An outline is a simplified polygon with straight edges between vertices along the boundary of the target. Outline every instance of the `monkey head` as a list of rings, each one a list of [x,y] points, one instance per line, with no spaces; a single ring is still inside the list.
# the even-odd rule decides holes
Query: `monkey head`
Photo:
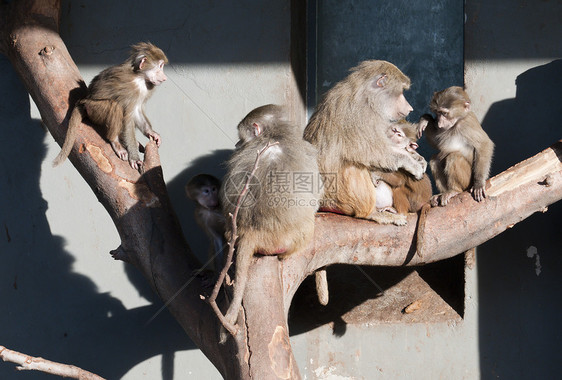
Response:
[[[272,104],[268,104],[257,108],[253,110],[239,123],[237,128],[238,130],[239,140],[236,144],[237,149],[243,144],[261,135],[265,131],[272,132],[272,125],[279,125],[280,122],[287,122],[286,109],[282,106]]]
[[[149,88],[159,85],[167,79],[166,75],[164,73],[164,65],[168,63],[168,59],[161,49],[150,43],[141,42],[132,46],[130,58],[132,62],[133,68],[136,73],[142,73]]]
[[[470,100],[467,93],[462,88],[457,86],[453,86],[439,92],[434,93],[434,95],[430,103],[430,109],[436,116],[438,128],[446,130],[452,128],[459,120],[463,119],[470,110]]]
[[[398,147],[406,149],[409,153],[415,152],[419,146],[416,142],[416,128],[406,121],[402,119],[402,121],[395,124],[391,127],[388,136],[390,139],[392,144]]]
[[[379,114],[387,121],[396,121],[405,118],[413,109],[404,96],[404,91],[409,89],[411,83],[410,79],[399,70],[396,66],[389,62],[376,60],[371,60],[362,62],[356,67],[352,69],[352,75],[358,75],[357,79],[352,80],[353,83],[363,83],[366,88],[364,89],[368,104],[373,111]]]
[[[215,209],[219,207],[219,190],[221,183],[216,177],[206,174],[198,174],[189,180],[185,187],[186,194],[188,198],[196,202],[203,207],[207,209]]]

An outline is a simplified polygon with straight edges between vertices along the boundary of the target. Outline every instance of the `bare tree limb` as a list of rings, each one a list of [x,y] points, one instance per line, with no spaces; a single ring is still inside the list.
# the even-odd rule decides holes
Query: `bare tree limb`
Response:
[[[38,357],[34,357],[8,349],[3,346],[0,346],[0,358],[5,362],[10,362],[20,365],[15,369],[20,370],[34,370],[64,377],[82,380],[105,380],[105,379],[97,375],[72,365],[63,364],[51,361]]]

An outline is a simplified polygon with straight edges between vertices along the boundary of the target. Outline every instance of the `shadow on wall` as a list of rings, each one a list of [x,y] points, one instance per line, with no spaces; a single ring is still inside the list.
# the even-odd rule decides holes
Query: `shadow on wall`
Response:
[[[562,60],[555,60],[548,64],[532,68],[519,75],[516,80],[516,97],[497,102],[492,105],[482,121],[482,125],[496,145],[493,167],[494,175],[519,162],[541,151],[562,138],[562,107],[560,99],[560,93],[562,86]]]
[[[146,326],[146,322],[160,309],[161,301],[155,301],[145,280],[133,281],[143,296],[156,304],[127,310],[119,300],[106,293],[100,294],[94,283],[85,276],[72,272],[73,257],[64,250],[65,241],[60,237],[52,235],[45,213],[49,207],[42,196],[39,184],[41,166],[46,152],[44,143],[45,133],[39,121],[30,119],[28,95],[8,60],[0,55],[0,71],[5,74],[0,77],[0,117],[4,142],[9,142],[0,149],[0,221],[2,232],[0,239],[0,344],[17,351],[79,366],[110,379],[119,379],[138,363],[159,354],[163,354],[162,369],[163,379],[172,379],[174,353],[179,350],[195,348],[168,312],[162,314]],[[13,364],[0,362],[0,379],[51,379],[52,375],[35,372],[16,372]]]
[[[562,270],[561,244],[562,218],[562,202],[550,206],[547,214],[536,214],[478,248],[479,330],[481,373],[483,379],[494,378],[524,379],[529,378],[555,378],[559,371],[559,349],[562,337],[558,318],[562,310],[560,274]],[[562,60],[556,60],[551,63],[533,68],[519,75],[516,81],[517,89],[515,98],[494,103],[481,123],[496,144],[493,172],[498,173],[517,163],[545,149],[562,138],[560,92],[562,85]]]

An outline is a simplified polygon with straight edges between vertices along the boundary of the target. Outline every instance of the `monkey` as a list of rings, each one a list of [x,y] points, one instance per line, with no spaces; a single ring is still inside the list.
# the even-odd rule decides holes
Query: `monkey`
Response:
[[[205,174],[198,174],[190,179],[185,186],[186,196],[195,203],[194,217],[196,222],[205,233],[210,240],[211,244],[209,251],[209,260],[214,270],[218,270],[224,266],[221,259],[224,245],[225,220],[219,198],[219,191],[221,184],[220,180],[211,175]]]
[[[236,322],[245,289],[249,268],[255,255],[276,255],[282,258],[308,246],[312,239],[314,231],[315,216],[321,195],[320,178],[316,156],[317,152],[314,146],[302,139],[302,132],[297,125],[289,121],[284,106],[270,104],[253,109],[238,125],[239,142],[227,164],[227,170],[221,191],[221,202],[226,219],[235,214],[238,199],[245,184],[249,181],[246,196],[239,208],[236,220],[226,223],[226,240],[231,242],[235,222],[239,239],[237,243],[233,297],[225,317],[231,324]],[[261,151],[258,163],[257,152]],[[253,177],[247,177],[254,170]]]
[[[376,209],[376,200],[377,192],[371,176],[373,170],[395,171],[402,169],[411,174],[417,179],[421,179],[428,163],[416,152],[411,152],[394,146],[386,134],[394,126],[398,125],[413,109],[404,96],[404,91],[410,88],[410,79],[390,62],[377,60],[363,61],[351,70],[350,74],[327,92],[317,107],[304,131],[304,138],[317,147],[320,172],[324,175],[335,175],[335,186],[326,186],[323,198],[323,210],[330,210],[355,217],[372,220],[380,223],[402,225],[406,224],[406,216]]]
[[[432,195],[432,188],[428,175],[424,173],[422,179],[417,180],[410,174],[403,170],[399,170],[394,172],[379,171],[371,172],[377,193],[377,208],[382,207],[391,212],[402,214],[419,211],[424,204],[428,203]],[[405,149],[410,152],[415,150],[419,147],[416,142],[418,125],[411,124],[404,121],[393,127],[389,136],[391,142],[400,148]]]
[[[430,109],[436,116],[435,120],[430,114],[423,115],[418,128],[418,136],[425,130],[428,142],[439,151],[430,160],[430,168],[435,180],[437,189],[440,193],[432,197],[430,202],[433,207],[447,205],[452,197],[463,191],[469,190],[476,201],[480,202],[486,197],[485,184],[488,179],[495,145],[482,128],[475,114],[470,110],[471,102],[467,93],[460,86],[454,86],[435,93],[430,103]]]
[[[382,176],[387,172],[375,170],[376,171],[371,171],[371,176],[376,192],[376,209],[379,211],[386,211],[394,213],[398,213],[393,206],[394,202],[393,190],[387,181],[383,181]],[[387,131],[387,135],[392,143],[397,147],[400,148],[408,149],[410,143],[406,138],[403,129],[396,126],[391,128]],[[394,180],[393,173],[389,173],[390,179]],[[408,123],[405,120],[404,123]]]
[[[329,301],[329,291],[327,281],[326,271],[323,268],[315,273],[316,288],[319,302],[323,305],[327,305]],[[239,140],[236,144],[236,149],[244,143],[254,139],[262,133],[264,125],[262,124],[256,123],[250,127],[246,125],[239,128]],[[287,121],[286,116],[280,112],[275,115],[281,121]],[[278,111],[281,111],[279,107]]]
[[[71,114],[66,137],[60,152],[53,162],[54,167],[58,165],[67,158],[73,146],[79,125],[86,116],[99,127],[101,134],[108,140],[117,156],[124,161],[128,161],[131,167],[137,170],[143,166],[143,162],[139,157],[139,147],[135,135],[135,127],[142,131],[144,135],[156,142],[159,147],[161,143],[161,136],[154,131],[144,111],[144,105],[151,95],[154,88],[164,82],[167,78],[164,72],[164,65],[168,63],[168,59],[161,49],[150,43],[141,42],[132,46],[129,58],[121,64],[107,68],[94,77],[89,86],[87,96],[77,102]]]

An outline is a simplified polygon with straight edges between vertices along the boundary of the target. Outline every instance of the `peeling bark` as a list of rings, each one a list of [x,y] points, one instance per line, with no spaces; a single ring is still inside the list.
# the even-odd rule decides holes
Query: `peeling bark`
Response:
[[[131,263],[140,270],[191,339],[227,379],[273,379],[300,378],[288,337],[287,314],[294,293],[305,277],[319,268],[336,263],[387,266],[420,265],[457,255],[492,238],[535,212],[546,210],[548,205],[562,199],[562,142],[492,178],[487,191],[490,196],[478,204],[467,192],[453,198],[447,207],[429,209],[424,215],[423,225],[418,226],[418,215],[409,214],[407,226],[379,225],[369,221],[331,214],[319,214],[316,219],[315,239],[308,249],[280,261],[275,257],[256,257],[251,268],[243,304],[245,322],[235,337],[230,337],[223,346],[219,344],[220,324],[210,306],[199,296],[210,292],[199,277],[191,275],[200,265],[187,244],[169,200],[156,145],[148,142],[145,154],[145,172],[142,176],[114,154],[109,144],[87,123],[82,123],[70,160],[92,189],[111,217],[119,233],[121,244],[113,253],[115,258]],[[85,84],[57,31],[60,4],[58,0],[42,1],[20,0],[0,6],[0,49],[9,58],[38,107],[43,121],[57,142],[62,145],[72,105],[85,94]],[[423,231],[423,240],[417,245],[416,232]],[[224,298],[218,298],[218,304],[224,310],[226,306]],[[416,244],[422,252],[416,254]]]

